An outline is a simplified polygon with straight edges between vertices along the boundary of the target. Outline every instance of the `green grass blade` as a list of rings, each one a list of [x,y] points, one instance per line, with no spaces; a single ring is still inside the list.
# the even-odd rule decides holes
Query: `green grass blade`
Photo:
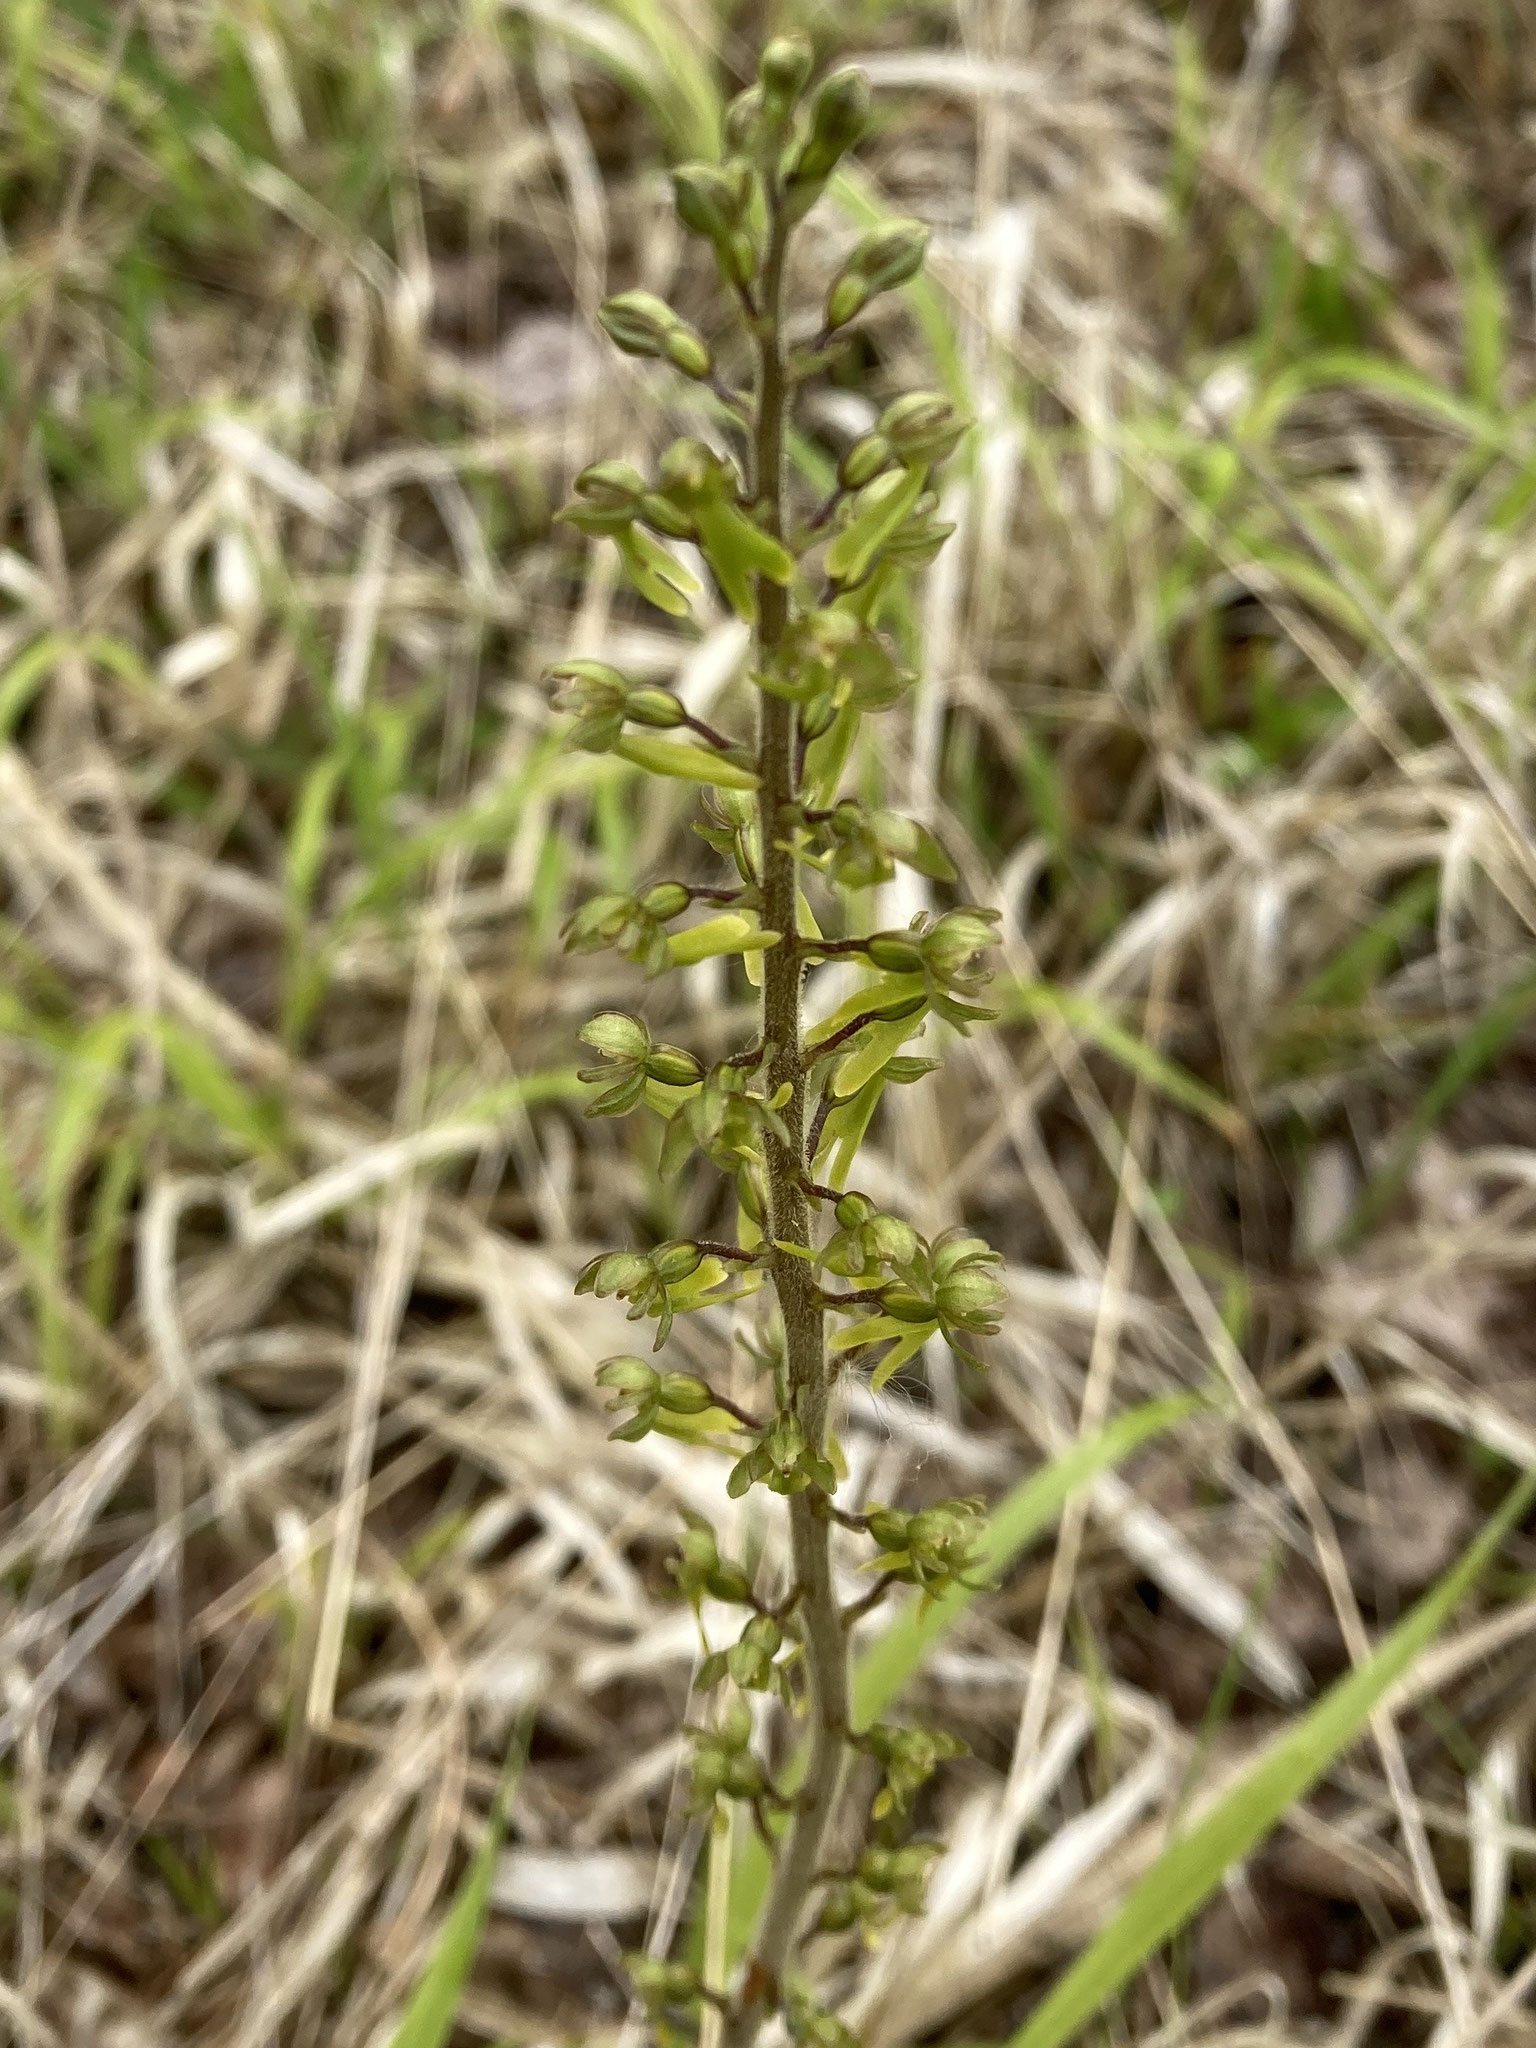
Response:
[[[61,1079],[45,1138],[41,1192],[41,1248],[50,1277],[62,1293],[68,1286],[71,1205],[77,1179],[99,1136],[107,1105],[122,1083],[122,1073],[141,1025],[132,1012],[110,1012],[82,1036]],[[43,1383],[52,1392],[67,1391],[73,1387],[74,1353],[56,1297],[45,1295],[38,1301]]]
[[[1156,1948],[1183,1925],[1232,1868],[1257,1845],[1358,1736],[1389,1690],[1442,1630],[1458,1604],[1493,1559],[1502,1541],[1536,1499],[1536,1472],[1515,1486],[1501,1509],[1455,1565],[1384,1640],[1366,1662],[1337,1683],[1314,1708],[1268,1745],[1240,1779],[1189,1832],[1171,1844],[1134,1888],[1112,1920],[1009,2040],[1008,2048],[1062,2048],[1126,1982]]]
[[[258,1100],[235,1076],[205,1041],[169,1018],[145,1019],[145,1031],[159,1040],[170,1072],[182,1094],[209,1117],[223,1139],[239,1152],[260,1158],[281,1157],[280,1117],[272,1105]]]
[[[1247,1125],[1239,1110],[1185,1069],[1117,1023],[1103,1004],[1083,993],[1045,983],[994,984],[990,996],[999,1001],[1007,1022],[1053,1015],[1086,1038],[1168,1100],[1201,1117],[1231,1144],[1241,1144],[1247,1137]]]
[[[1491,414],[1498,414],[1508,348],[1508,306],[1505,285],[1497,260],[1476,223],[1466,224],[1462,278],[1462,314],[1466,390],[1473,403]]]
[[[1487,1006],[1450,1053],[1420,1099],[1387,1160],[1370,1181],[1338,1239],[1341,1249],[1357,1243],[1373,1226],[1405,1185],[1421,1145],[1462,1093],[1507,1048],[1536,1008],[1536,968],[1520,976]]]
[[[653,56],[655,73],[662,85],[657,110],[666,123],[670,145],[682,156],[713,160],[719,153],[723,103],[713,54],[699,38],[695,24],[689,23],[662,0],[603,0],[607,11],[625,23]]]
[[[26,711],[41,685],[70,650],[71,643],[67,635],[52,631],[31,643],[0,675],[0,742],[8,741],[15,727]]]
[[[517,0],[517,10],[557,37],[626,92],[648,107],[670,156],[713,160],[719,153],[722,100],[709,51],[659,0],[534,0]]]
[[[490,1907],[491,1887],[526,1746],[525,1737],[517,1737],[488,1819],[485,1836],[473,1859],[437,1939],[433,1954],[415,1989],[391,2041],[390,2048],[443,2048],[453,2029],[458,2009],[482,1941]]]
[[[1403,943],[1433,917],[1440,897],[1440,874],[1435,869],[1421,871],[1396,891],[1372,922],[1350,939],[1308,983],[1296,999],[1296,1007],[1362,1003],[1402,953]]]
[[[1070,1495],[1122,1461],[1139,1446],[1200,1410],[1201,1402],[1186,1395],[1143,1404],[1077,1443],[1019,1483],[993,1510],[981,1542],[982,1578],[994,1579],[1040,1534],[1053,1525]],[[955,1587],[921,1611],[913,1601],[855,1665],[852,1689],[854,1723],[862,1728],[880,1716],[919,1672],[925,1660],[978,1596],[971,1588]],[[728,1944],[733,1961],[744,1953],[767,1889],[772,1867],[760,1837],[743,1833],[733,1882]],[[780,1788],[793,1792],[806,1762],[802,1749],[779,1776]]]

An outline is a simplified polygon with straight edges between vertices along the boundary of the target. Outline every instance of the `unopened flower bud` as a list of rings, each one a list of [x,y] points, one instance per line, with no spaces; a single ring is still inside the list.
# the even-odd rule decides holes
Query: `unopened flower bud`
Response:
[[[666,358],[691,378],[706,378],[712,370],[712,356],[702,337],[657,295],[636,288],[607,299],[599,309],[599,321],[615,345],[631,356]]]
[[[696,380],[705,380],[712,374],[713,358],[708,346],[695,329],[681,323],[666,337],[663,352],[668,360],[687,377]]]
[[[704,1070],[701,1062],[685,1049],[669,1045],[654,1047],[645,1061],[645,1072],[650,1079],[663,1086],[686,1087],[695,1085],[701,1081]]]
[[[880,432],[874,432],[863,436],[852,444],[844,454],[838,468],[838,483],[845,490],[858,490],[871,481],[889,465],[895,453],[891,444]]]
[[[688,163],[676,167],[671,174],[676,212],[681,223],[690,232],[717,243],[735,227],[740,211],[737,182],[724,169],[708,163]]]
[[[798,218],[808,211],[824,189],[829,176],[841,157],[858,142],[867,127],[870,103],[868,81],[857,67],[846,67],[828,76],[817,90],[810,107],[810,133],[788,169],[783,193],[789,217]]]
[[[726,144],[731,151],[749,152],[757,140],[764,111],[763,91],[759,85],[753,85],[735,97],[728,105],[724,116],[723,131]]]
[[[739,287],[749,286],[755,273],[757,258],[757,250],[751,233],[744,227],[735,230],[717,245],[718,259],[728,281]]]
[[[932,1304],[914,1288],[903,1283],[893,1283],[881,1290],[880,1301],[882,1309],[896,1320],[914,1324],[933,1323],[935,1317]]]
[[[867,126],[870,112],[870,93],[867,77],[857,66],[845,66],[828,75],[816,91],[810,107],[810,147],[827,158],[827,169],[861,138]]]
[[[837,1204],[834,1212],[838,1224],[845,1229],[857,1228],[875,1213],[874,1205],[868,1196],[853,1190],[845,1195]]]
[[[723,1602],[738,1604],[748,1601],[751,1596],[750,1581],[740,1567],[728,1562],[716,1567],[709,1575],[707,1583],[709,1592],[714,1598]]]
[[[674,1285],[691,1276],[702,1262],[703,1255],[698,1245],[689,1241],[671,1241],[661,1246],[652,1254],[651,1263],[658,1278],[666,1285]]]
[[[679,315],[655,294],[636,289],[618,294],[604,301],[598,312],[599,321],[610,338],[623,352],[639,356],[655,357],[662,354],[667,337],[680,323]]]
[[[868,1524],[870,1533],[881,1549],[898,1552],[906,1547],[909,1516],[897,1509],[877,1508],[870,1513]]]
[[[629,691],[625,706],[626,717],[633,722],[652,728],[666,730],[680,726],[685,722],[687,714],[679,698],[672,692],[658,687],[646,686]]]
[[[700,1806],[706,1806],[725,1788],[731,1761],[717,1749],[704,1749],[695,1757],[692,1770],[693,1796]]]
[[[763,1614],[754,1617],[744,1630],[742,1640],[750,1643],[769,1656],[774,1656],[783,1644],[783,1627],[773,1615]]]
[[[666,922],[682,913],[692,900],[692,891],[681,882],[662,882],[648,889],[638,900],[646,914],[659,922]]]
[[[809,78],[814,61],[814,52],[810,41],[802,34],[774,37],[763,50],[759,65],[759,78],[766,101],[788,106],[798,99]]]
[[[835,722],[838,714],[836,705],[830,694],[801,708],[799,720],[799,736],[808,743],[824,735]]]
[[[679,1539],[678,1546],[681,1564],[688,1570],[705,1573],[715,1570],[719,1564],[718,1548],[714,1532],[707,1524],[696,1523],[687,1527]]]
[[[873,295],[873,289],[867,279],[851,271],[844,271],[834,281],[829,291],[825,308],[824,325],[829,333],[841,328],[857,316]]]
[[[714,1405],[713,1395],[705,1382],[691,1375],[680,1373],[668,1373],[660,1377],[656,1393],[661,1405],[668,1412],[685,1415],[701,1414]]]
[[[891,933],[876,933],[865,944],[864,950],[871,963],[882,971],[901,974],[921,972],[924,963],[922,951],[915,943],[901,934]]]
[[[656,1394],[661,1376],[641,1359],[630,1356],[620,1356],[609,1360],[599,1367],[595,1376],[597,1385],[622,1398],[633,1399],[650,1399]]]
[[[922,266],[929,238],[929,228],[915,220],[895,220],[867,233],[856,246],[829,291],[824,322],[828,330],[836,330],[855,316],[872,297],[909,280]]]
[[[937,393],[913,392],[894,401],[881,416],[879,431],[901,463],[910,466],[939,464],[951,454],[970,424],[948,399]]]

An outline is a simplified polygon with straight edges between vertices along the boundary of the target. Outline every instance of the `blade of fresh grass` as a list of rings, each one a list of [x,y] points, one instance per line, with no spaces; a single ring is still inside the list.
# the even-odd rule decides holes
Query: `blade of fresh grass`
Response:
[[[1333,957],[1309,982],[1296,999],[1298,1007],[1316,1005],[1327,1006],[1363,1002],[1401,953],[1403,941],[1432,918],[1439,899],[1440,881],[1438,869],[1422,870],[1396,891],[1377,916],[1350,940]]]
[[[1401,1192],[1424,1141],[1467,1087],[1506,1049],[1536,1008],[1536,968],[1520,976],[1484,1009],[1463,1038],[1454,1047],[1419,1100],[1385,1164],[1372,1176],[1338,1238],[1338,1248],[1345,1249],[1361,1240]]]
[[[1503,278],[1489,245],[1474,221],[1465,225],[1461,285],[1465,381],[1470,400],[1490,413],[1498,414],[1508,344],[1508,304]]]
[[[677,158],[715,158],[719,149],[722,102],[712,67],[704,61],[699,42],[656,0],[538,0],[516,0],[517,10],[559,38],[648,108],[670,153]]]
[[[484,1935],[496,1865],[504,1839],[510,1806],[526,1753],[526,1731],[515,1737],[482,1839],[441,1930],[432,1955],[391,2038],[390,2048],[443,2048],[453,2029],[458,2009]]]
[[[1136,1448],[1199,1411],[1203,1403],[1188,1395],[1143,1404],[1078,1442],[1020,1482],[994,1509],[980,1542],[980,1581],[994,1581],[1035,1538],[1055,1523],[1070,1495],[1128,1457]],[[866,1727],[885,1711],[918,1674],[927,1658],[978,1596],[974,1587],[956,1586],[927,1605],[912,1601],[855,1664],[852,1688],[853,1721],[858,1728]],[[759,1836],[743,1833],[733,1881],[728,1940],[732,1960],[744,1953],[771,1874],[771,1861]],[[804,1750],[800,1750],[779,1777],[780,1789],[792,1793],[804,1769]]]
[[[67,1286],[71,1203],[78,1176],[99,1135],[107,1104],[121,1084],[122,1073],[139,1030],[138,1019],[129,1012],[115,1012],[102,1019],[84,1034],[63,1076],[50,1118],[44,1152],[41,1190],[41,1247],[51,1278],[62,1292]],[[55,1298],[50,1294],[38,1301],[43,1383],[52,1391],[71,1389],[75,1355]]]
[[[1317,1705],[1273,1740],[1208,1813],[1163,1852],[1090,1947],[1062,1977],[1008,2042],[1008,2048],[1063,2048],[1127,1981],[1148,1957],[1181,1926],[1355,1740],[1388,1692],[1437,1636],[1536,1497],[1536,1472],[1521,1479],[1473,1544],[1364,1663],[1335,1684]]]
[[[995,983],[992,993],[1007,1021],[1055,1017],[1092,1042],[1163,1097],[1201,1117],[1232,1145],[1246,1141],[1248,1126],[1238,1110],[1181,1066],[1118,1024],[1101,1003],[1083,993],[1046,983]]]

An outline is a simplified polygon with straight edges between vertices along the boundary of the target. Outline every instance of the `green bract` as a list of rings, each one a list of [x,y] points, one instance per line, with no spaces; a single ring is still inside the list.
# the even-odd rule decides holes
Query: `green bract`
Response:
[[[599,460],[577,474],[563,523],[619,554],[626,608],[646,603],[685,622],[675,641],[703,632],[699,584],[672,545],[695,546],[721,599],[750,629],[750,649],[718,731],[673,692],[594,657],[564,660],[547,673],[570,749],[620,760],[697,801],[697,872],[597,894],[569,915],[564,942],[575,953],[611,948],[652,977],[714,959],[759,1000],[754,1027],[722,1045],[734,1007],[709,1020],[708,1062],[623,1009],[605,1009],[583,1029],[590,1116],[648,1112],[662,1210],[692,1219],[734,1214],[734,1241],[687,1237],[597,1255],[577,1275],[577,1292],[619,1302],[665,1346],[678,1316],[734,1303],[750,1390],[725,1370],[728,1323],[717,1313],[677,1363],[619,1354],[600,1365],[596,1380],[624,1440],[659,1432],[696,1446],[736,1443],[725,1489],[733,1500],[760,1486],[781,1497],[791,1542],[754,1555],[770,1517],[743,1519],[743,1561],[723,1555],[712,1525],[689,1512],[670,1576],[700,1628],[692,1798],[701,1817],[732,1801],[773,1853],[775,1876],[748,1962],[732,1984],[702,1983],[691,1963],[632,1958],[631,1973],[658,2048],[688,2048],[706,2001],[717,2008],[721,2048],[753,2048],[769,2026],[810,2048],[858,2048],[803,1974],[802,1942],[814,1928],[873,1936],[897,1914],[918,1912],[937,1845],[912,1834],[921,1789],[961,1745],[941,1733],[883,1723],[853,1736],[847,1646],[859,1616],[901,1586],[926,1600],[978,1583],[979,1502],[859,1512],[837,1496],[843,1466],[835,1435],[839,1356],[870,1362],[875,1387],[942,1337],[958,1350],[998,1330],[1004,1294],[995,1253],[961,1228],[927,1242],[910,1221],[846,1185],[886,1087],[918,1081],[937,1063],[913,1045],[933,1015],[960,1032],[991,1014],[980,1005],[999,914],[954,900],[956,868],[926,825],[842,786],[875,762],[857,752],[863,722],[901,705],[914,679],[895,651],[896,587],[944,544],[936,475],[962,448],[967,420],[942,391],[884,392],[876,425],[842,454],[833,495],[818,507],[792,496],[788,440],[795,394],[839,352],[847,323],[922,267],[929,230],[908,219],[877,224],[819,287],[825,316],[796,322],[810,339],[789,349],[783,298],[793,232],[870,122],[868,83],[851,67],[814,81],[812,44],[794,35],[768,43],[755,81],[725,109],[723,161],[680,162],[670,176],[677,218],[721,288],[709,340],[656,293],[629,289],[604,302],[599,318],[617,347],[709,385],[684,433],[643,464]],[[864,930],[860,894],[890,880],[900,863],[933,898],[903,930]],[[777,1788],[754,1730],[784,1703],[806,1728],[804,1771]],[[837,961],[863,984],[810,1030],[802,1009],[807,978]],[[832,1569],[831,1531],[861,1531],[873,1577],[860,1599]],[[856,1785],[867,1793],[860,1829],[837,1823]]]

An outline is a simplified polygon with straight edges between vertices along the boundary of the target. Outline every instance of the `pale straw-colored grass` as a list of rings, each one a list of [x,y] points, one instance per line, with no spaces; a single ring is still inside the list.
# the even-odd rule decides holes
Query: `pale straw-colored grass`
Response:
[[[710,1222],[712,1188],[658,1188],[642,1143],[579,1117],[573,1033],[593,1007],[639,999],[670,1036],[717,1053],[748,1025],[748,992],[706,965],[659,998],[610,961],[562,960],[557,926],[584,890],[695,861],[682,803],[555,749],[538,673],[558,653],[603,654],[728,720],[745,708],[740,630],[716,611],[692,634],[640,614],[611,564],[548,523],[576,467],[702,426],[693,396],[596,350],[591,315],[604,290],[639,281],[705,313],[705,278],[667,217],[660,171],[749,52],[704,0],[529,0],[425,10],[161,0],[97,12],[72,1],[0,22],[5,437],[0,445],[0,1380],[4,1652],[0,1715],[0,2022],[18,2042],[129,2048],[380,2048],[419,1976],[522,1722],[534,1730],[459,2039],[632,2041],[619,1953],[680,1938],[706,1869],[678,1737],[699,1644],[661,1569],[680,1504],[777,1569],[777,1517],[724,1496],[721,1459],[662,1440],[610,1445],[591,1367],[628,1333],[569,1283],[593,1247]],[[924,1817],[948,1839],[927,1918],[875,1953],[824,1940],[814,1966],[869,2048],[1004,2037],[1187,1820],[1441,1573],[1536,1451],[1532,591],[1536,581],[1531,230],[1536,39],[1493,0],[1166,10],[1146,0],[983,0],[851,10],[882,118],[855,177],[806,234],[810,290],[872,206],[934,223],[933,291],[874,315],[869,386],[812,394],[805,424],[835,448],[894,381],[942,375],[978,420],[946,505],[959,533],[913,607],[921,687],[858,772],[941,830],[976,894],[1005,911],[1008,1026],[961,1044],[878,1125],[860,1180],[927,1230],[970,1218],[1006,1253],[1013,1304],[984,1382],[937,1355],[880,1396],[848,1390],[849,1499],[992,1495],[1136,1404],[1193,1388],[1211,1406],[1072,1498],[1058,1527],[935,1647],[908,1700],[971,1742]],[[1116,2041],[1471,2047],[1531,2038],[1533,1551],[1527,1534],[1391,1696],[1362,1741],[1111,2012]],[[680,1360],[746,1375],[724,1317],[678,1329]],[[897,922],[927,900],[908,877],[880,908]]]

